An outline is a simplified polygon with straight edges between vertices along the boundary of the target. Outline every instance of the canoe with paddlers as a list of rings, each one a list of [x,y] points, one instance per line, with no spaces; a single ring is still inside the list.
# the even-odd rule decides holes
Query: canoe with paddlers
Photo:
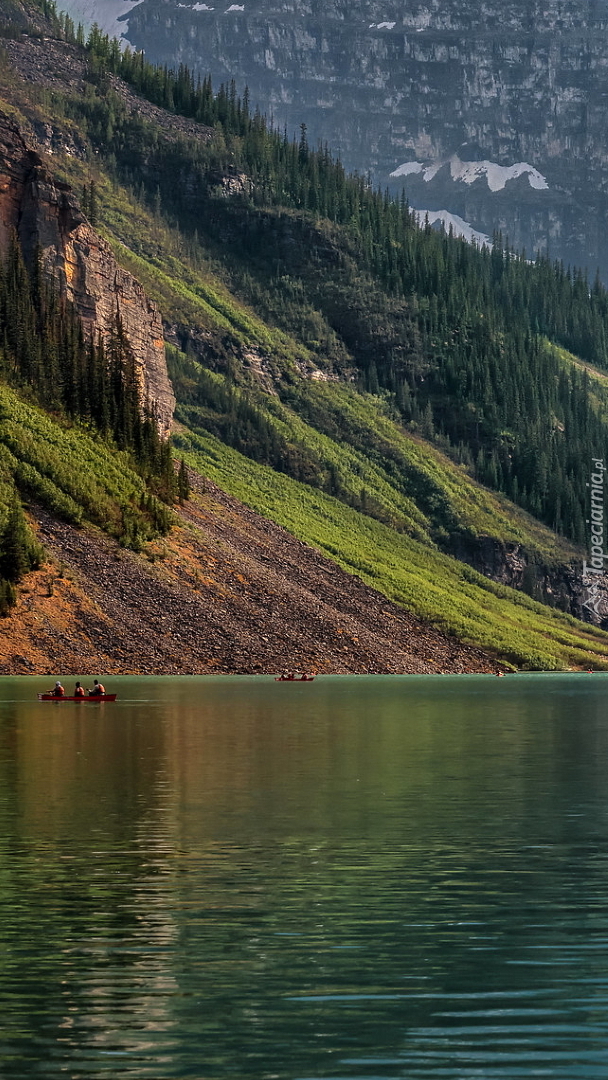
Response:
[[[312,674],[295,675],[296,674],[284,674],[274,678],[276,682],[312,682],[316,676]]]
[[[50,692],[48,693],[38,693],[37,697],[39,701],[52,701],[59,702],[63,701],[82,702],[87,702],[91,701],[96,702],[108,701],[112,702],[116,700],[117,694],[89,694],[82,696],[56,695]]]

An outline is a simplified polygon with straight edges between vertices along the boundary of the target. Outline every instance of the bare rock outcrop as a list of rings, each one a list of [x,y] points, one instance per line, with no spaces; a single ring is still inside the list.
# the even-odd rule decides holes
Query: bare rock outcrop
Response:
[[[167,371],[161,317],[156,305],[149,301],[141,285],[130,273],[119,266],[109,246],[93,229],[81,211],[69,186],[54,180],[38,155],[28,147],[15,123],[7,116],[0,114],[0,251],[6,251],[13,228],[19,238],[26,262],[30,262],[39,250],[44,266],[57,282],[63,295],[73,302],[86,328],[90,333],[107,335],[118,318],[134,355],[142,405],[148,406],[155,417],[162,437],[167,437],[171,428],[175,399]]]

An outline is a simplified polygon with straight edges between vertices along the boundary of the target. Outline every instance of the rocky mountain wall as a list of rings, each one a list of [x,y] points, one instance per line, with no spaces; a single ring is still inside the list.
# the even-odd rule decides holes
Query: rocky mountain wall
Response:
[[[306,123],[310,141],[326,140],[347,165],[398,191],[404,186],[414,207],[458,215],[484,235],[500,228],[518,248],[545,250],[567,262],[599,269],[608,282],[608,253],[602,239],[608,220],[608,147],[605,118],[608,95],[608,0],[551,0],[547,3],[512,0],[505,4],[426,0],[327,0],[257,0],[219,5],[180,0],[143,0],[133,10],[128,4],[120,21],[127,42],[145,50],[148,59],[174,67],[183,62],[199,73],[211,72],[215,84],[234,79],[241,90],[247,83],[252,101],[288,131],[298,133],[300,123]],[[455,177],[448,165],[456,155],[460,161],[515,170],[497,189],[485,171]],[[116,19],[116,0],[89,0],[89,20]],[[405,164],[438,167],[432,176],[398,171]],[[537,169],[546,184],[535,188],[517,166]],[[76,17],[79,0],[67,0],[66,6]]]
[[[19,238],[26,261],[31,262],[36,251],[40,252],[43,264],[58,283],[62,294],[73,302],[86,328],[90,333],[107,335],[118,316],[135,357],[141,402],[152,410],[163,438],[170,432],[175,402],[173,391],[167,372],[161,316],[156,306],[148,300],[140,283],[128,272],[119,266],[108,244],[96,233],[80,210],[70,188],[54,180],[36,153],[28,147],[15,123],[6,116],[0,115],[0,250],[6,250],[13,229]]]

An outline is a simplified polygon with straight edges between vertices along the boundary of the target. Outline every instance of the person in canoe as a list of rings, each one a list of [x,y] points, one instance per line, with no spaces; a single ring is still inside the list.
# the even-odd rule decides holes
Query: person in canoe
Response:
[[[73,696],[76,697],[85,697],[85,693],[84,689],[78,680],[75,685]]]
[[[88,690],[89,696],[100,696],[105,695],[106,691],[104,686],[95,678],[93,688]]]
[[[293,672],[288,673],[283,673],[279,676],[275,677],[275,681],[284,682],[304,682],[313,681],[315,677],[315,673],[305,674],[301,674]]]
[[[55,697],[63,697],[65,693],[64,688],[59,680],[57,680],[54,687],[51,691],[48,691],[49,694]]]

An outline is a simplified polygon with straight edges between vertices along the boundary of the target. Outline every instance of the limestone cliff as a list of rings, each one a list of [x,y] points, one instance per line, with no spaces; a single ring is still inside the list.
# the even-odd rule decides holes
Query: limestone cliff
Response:
[[[117,263],[109,246],[88,223],[68,186],[54,180],[38,155],[28,147],[15,123],[0,113],[0,250],[5,250],[13,228],[19,238],[26,262],[31,261],[36,251],[40,251],[44,267],[57,281],[63,295],[72,300],[88,332],[107,334],[118,315],[135,357],[141,402],[152,410],[163,438],[170,433],[175,400],[166,365],[161,316],[155,305],[148,300],[140,283]]]
[[[129,44],[144,50],[149,60],[174,66],[184,62],[199,73],[211,72],[215,84],[235,79],[240,89],[248,85],[252,102],[297,135],[301,121],[308,125],[309,141],[327,140],[346,165],[397,191],[403,186],[415,207],[432,211],[448,211],[487,235],[500,228],[518,248],[545,250],[568,263],[598,267],[608,282],[608,251],[603,240],[608,224],[608,158],[604,114],[608,95],[608,3],[604,0],[508,0],[507,4],[484,0],[297,0],[245,0],[221,5],[183,0],[143,0],[135,6],[123,0],[120,25]],[[116,3],[109,0],[87,0],[88,18],[116,29]],[[80,18],[84,10],[82,0],[64,0],[63,6]],[[457,160],[467,168],[448,168]]]

